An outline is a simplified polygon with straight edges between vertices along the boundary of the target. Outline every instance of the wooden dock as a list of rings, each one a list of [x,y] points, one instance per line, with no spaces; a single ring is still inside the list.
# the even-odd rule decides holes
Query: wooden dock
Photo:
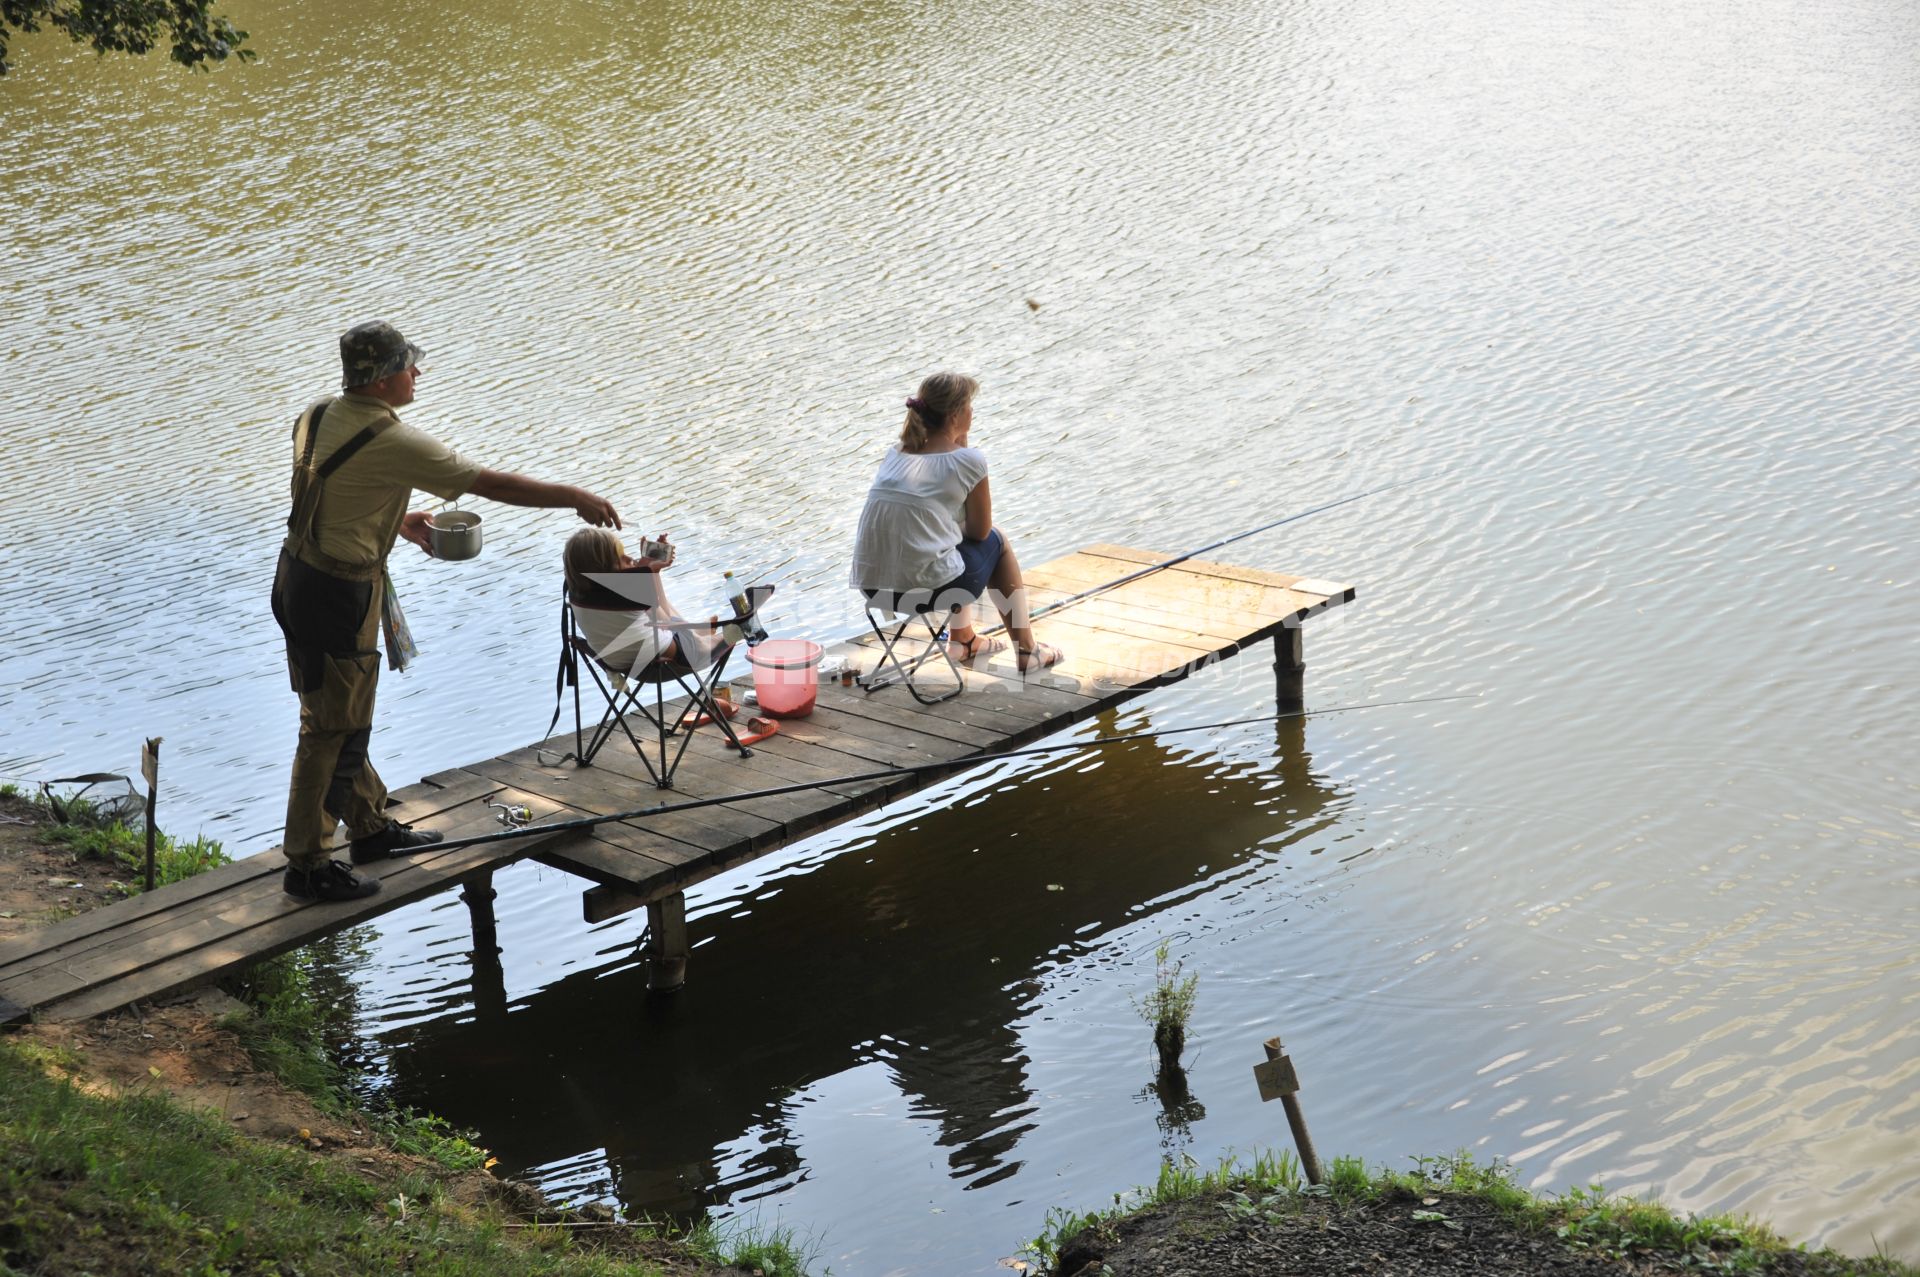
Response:
[[[0,950],[0,1024],[26,1017],[73,1021],[184,990],[451,887],[461,887],[474,920],[476,961],[494,961],[491,874],[528,856],[588,880],[582,911],[589,922],[646,907],[651,981],[657,989],[679,985],[689,952],[683,895],[688,886],[952,775],[951,771],[836,784],[834,778],[909,764],[961,760],[1023,746],[1268,640],[1273,640],[1277,708],[1299,707],[1303,669],[1300,627],[1309,617],[1355,597],[1348,585],[1199,561],[1189,561],[1050,612],[1036,622],[1038,636],[1067,650],[1064,666],[1022,679],[1007,652],[968,670],[965,694],[936,705],[920,705],[900,686],[869,693],[825,681],[814,714],[786,723],[742,760],[709,728],[697,734],[668,791],[655,788],[625,737],[617,734],[586,769],[555,759],[573,748],[573,733],[432,776],[391,794],[394,818],[456,837],[501,830],[494,804],[525,805],[539,821],[611,813],[689,799],[719,799],[715,805],[573,831],[530,830],[520,838],[417,855],[364,868],[383,882],[376,897],[339,904],[300,904],[280,890],[284,860],[277,849],[64,921]],[[1035,611],[1173,556],[1098,544],[1026,572]],[[870,635],[832,646],[827,654],[870,669],[877,646]],[[798,793],[732,800],[730,796],[811,780],[829,782]]]

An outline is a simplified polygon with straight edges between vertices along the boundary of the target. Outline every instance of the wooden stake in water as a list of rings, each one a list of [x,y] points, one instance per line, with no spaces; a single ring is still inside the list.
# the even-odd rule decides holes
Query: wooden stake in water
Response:
[[[145,866],[144,891],[154,891],[156,874],[155,859],[158,753],[163,738],[150,738],[145,741],[141,756],[141,770],[148,787],[145,814]]]
[[[1318,1185],[1323,1182],[1320,1164],[1297,1099],[1299,1084],[1291,1059],[1283,1052],[1280,1039],[1276,1036],[1263,1043],[1268,1061],[1255,1067],[1254,1073],[1263,1102],[1277,1098],[1282,1100],[1303,1169],[1310,1184]]]

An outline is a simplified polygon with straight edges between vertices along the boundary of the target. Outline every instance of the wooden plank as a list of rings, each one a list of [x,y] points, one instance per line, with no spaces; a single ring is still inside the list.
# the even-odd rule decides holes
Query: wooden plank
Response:
[[[301,904],[281,895],[276,908],[257,906],[235,909],[226,929],[169,953],[129,955],[119,971],[104,976],[95,971],[84,990],[35,1009],[59,1022],[83,1019],[142,999],[191,988],[232,971],[292,949],[316,937],[351,927],[444,889],[478,870],[512,863],[558,835],[535,832],[521,838],[363,867],[382,879],[382,892],[365,900],[333,904]],[[441,818],[449,838],[498,829],[497,821],[483,806],[473,803]],[[500,791],[505,801],[530,805],[539,817],[556,814],[556,806],[537,796],[508,788]]]
[[[779,821],[722,806],[646,817],[642,823],[666,836],[705,849],[718,849],[743,840],[755,848],[776,844],[783,833]],[[672,803],[688,795],[654,786],[630,750],[614,751],[610,745],[587,771],[610,773],[634,785],[634,800],[627,809]],[[554,792],[546,779],[536,780],[534,774],[573,770],[571,762],[560,768],[538,768],[531,763],[535,750],[530,747],[475,766],[484,772],[512,778],[537,792]]]
[[[129,943],[146,929],[172,925],[177,911],[188,902],[207,899],[262,878],[272,878],[275,891],[287,862],[276,848],[224,865],[193,877],[56,923],[0,951],[0,983],[8,980],[24,968],[67,956],[74,946],[85,946],[90,939],[101,937],[100,943]],[[420,820],[488,793],[498,785],[472,776],[465,783],[445,787],[423,784],[395,792],[407,797],[391,810],[395,818],[410,822]]]
[[[675,770],[675,788],[698,797],[716,796],[720,792],[744,792],[799,781],[829,778],[844,768],[820,765],[818,760],[809,759],[805,751],[788,748],[777,735],[765,744],[769,747],[751,746],[752,756],[742,759],[717,728],[710,725],[696,730]],[[634,755],[631,743],[618,733],[595,757],[593,768],[608,768],[650,787],[653,783],[645,765]],[[501,757],[528,762],[526,755],[553,748],[545,743]],[[693,788],[682,785],[681,778],[698,778]],[[669,739],[669,751],[679,748],[678,736]],[[641,738],[651,752],[653,745],[644,734]],[[744,716],[735,730],[743,730]],[[636,724],[636,733],[647,724]]]
[[[281,886],[286,862],[278,850],[263,853],[236,863],[250,866],[248,873],[224,876],[217,891],[173,892],[172,887],[198,883],[221,872],[216,870],[136,898],[123,905],[92,911],[110,924],[44,947],[0,971],[0,986],[19,989],[38,969],[71,965],[98,951],[124,949],[150,943],[157,933],[170,932],[224,911],[237,899],[286,899]],[[490,794],[499,784],[492,782],[444,790],[445,799],[423,796],[404,810],[416,820],[427,821],[430,808],[462,794]],[[163,892],[170,892],[170,899],[153,899]]]
[[[1054,708],[1070,713],[1071,703],[1012,700],[991,673],[969,670],[966,690],[961,696],[932,705],[920,705],[903,685],[892,685],[868,694],[862,687],[842,688],[837,683],[819,690],[818,701],[831,708],[871,717],[882,717],[889,708],[903,712],[896,721],[926,723],[927,730],[948,732],[959,738],[954,728],[974,729],[978,743],[990,744],[1023,730]],[[860,665],[864,673],[871,673],[874,662],[870,659]]]
[[[677,879],[679,866],[648,853],[621,846],[596,835],[568,839],[532,857],[539,862],[594,882],[636,891],[656,882],[670,886]],[[689,847],[652,835],[653,844],[658,847],[676,846],[690,858],[702,854]]]
[[[693,738],[671,791],[655,788],[623,736],[608,745],[593,768],[541,767],[539,750],[571,751],[573,733],[466,768],[449,769],[395,794],[397,818],[444,828],[450,835],[497,830],[485,798],[525,803],[543,816],[620,812],[686,798],[718,798],[712,807],[610,823],[591,832],[534,830],[507,842],[432,852],[368,868],[385,888],[372,900],[332,906],[298,905],[278,889],[284,859],[271,852],[65,923],[0,951],[0,997],[20,1007],[50,1004],[54,1018],[76,1018],[147,996],[186,987],[382,913],[528,854],[599,884],[582,907],[603,917],[666,896],[781,845],[950,775],[912,773],[852,783],[844,777],[894,766],[991,756],[1039,740],[1224,658],[1355,595],[1351,585],[1190,560],[1042,616],[1038,634],[1069,653],[1064,667],[1022,678],[1008,654],[967,669],[964,695],[929,707],[899,687],[874,694],[828,682],[813,717],[793,721],[742,761],[710,727]],[[1036,606],[1065,598],[1171,556],[1098,544],[1027,572]],[[871,669],[878,641],[865,634],[831,647]],[[754,800],[740,796],[763,788],[818,781],[818,787]]]
[[[708,844],[682,822],[685,817],[712,824],[726,811],[740,812],[773,824],[760,845],[795,838],[818,825],[822,798],[804,792],[756,798],[734,797],[801,781],[832,780],[838,773],[814,765],[771,754],[742,759],[730,752],[716,759],[690,752],[676,771],[674,789],[638,791],[630,808],[613,807],[608,810],[627,810],[649,805],[642,793],[650,791],[661,805],[688,799],[728,800],[697,811],[636,818],[639,822],[690,842]],[[852,785],[830,785],[822,792],[852,810],[866,810],[880,795],[883,787],[875,781]],[[512,755],[477,766],[487,774],[504,775]],[[626,759],[599,754],[592,770],[599,770],[604,760],[608,766],[627,766],[631,748]],[[636,759],[629,765],[645,773]]]
[[[940,736],[897,725],[889,721],[867,718],[818,704],[813,713],[805,718],[783,722],[781,730],[783,734],[852,754],[866,757],[872,748],[892,749],[895,758],[925,761],[960,757],[974,751],[976,747]]]
[[[804,791],[769,799],[744,799],[726,805],[739,807],[757,803],[780,803],[785,811],[793,802],[808,808],[835,800],[864,800],[885,789],[885,781],[848,782],[840,779],[847,769],[817,761],[824,750],[775,737],[753,748],[751,757],[742,759],[729,748],[715,755],[696,758],[691,750],[675,774],[675,791],[696,797],[720,797],[798,783],[818,783],[817,796]],[[722,739],[715,731],[714,741]]]
[[[809,720],[795,720],[782,725],[781,734],[795,743],[815,746],[823,760],[830,759],[836,768],[851,773],[887,768],[915,766],[961,758],[978,752],[972,748],[951,742],[932,740],[927,744],[885,742],[811,725]]]
[[[845,748],[834,748],[822,737],[802,731],[805,720],[788,720],[782,723],[779,734],[753,747],[757,757],[762,753],[811,765],[830,775],[860,774],[892,767],[899,761],[903,751],[856,738],[844,738],[841,743]],[[890,792],[899,791],[899,782],[890,779],[874,782]]]
[[[1352,601],[1355,588],[1350,584],[1300,576],[1293,576],[1201,559],[1189,559],[1168,570],[1254,583],[1285,589],[1296,594],[1316,595],[1339,604]],[[1079,554],[1116,560],[1120,575],[1178,556],[1138,550],[1103,543],[1083,548]]]
[[[1083,670],[1092,685],[1105,690],[1162,680],[1172,673],[1201,669],[1238,650],[1236,646],[1191,646],[1133,637],[1076,624],[1070,611],[1035,622],[1035,636],[1058,647],[1066,654],[1065,665]]]
[[[975,748],[991,747],[1005,738],[1002,730],[974,722],[926,714],[904,689],[888,688],[869,696],[861,688],[842,688],[836,682],[831,689],[822,688],[817,700],[815,714],[841,714],[879,724],[904,728]]]
[[[383,879],[383,892],[366,900],[325,904],[304,903],[284,894],[278,876],[250,881],[216,897],[194,901],[164,918],[166,924],[131,936],[108,935],[112,942],[50,956],[56,960],[3,982],[10,996],[36,1006],[75,988],[164,961],[259,920],[297,914],[314,918],[312,934],[325,934],[397,906],[386,886],[387,880],[404,877],[403,890],[416,878],[433,879],[433,865],[448,854],[428,848],[408,858],[359,867],[363,874]],[[478,800],[421,823],[472,832],[488,832],[500,826]],[[433,880],[428,887],[400,899],[400,904],[443,885]],[[550,813],[555,806],[540,798],[535,809]]]
[[[49,961],[8,979],[5,985],[24,1001],[39,1003],[86,983],[154,963],[228,929],[237,911],[255,910],[278,914],[307,907],[283,893],[278,875],[244,882],[219,895],[185,903],[173,913],[157,917],[160,924],[134,933],[111,932],[95,938],[96,943],[68,947],[47,955]],[[323,909],[349,906],[310,906]],[[321,926],[321,935],[334,928]]]
[[[582,915],[585,922],[592,925],[645,907],[661,897],[642,890],[631,890],[615,886],[602,885],[586,890],[582,897]]]
[[[1188,571],[1261,584],[1283,589],[1293,589],[1302,578],[1253,568],[1241,568],[1202,559],[1195,558],[1184,560],[1166,571]],[[1124,576],[1143,567],[1158,565],[1179,557],[1176,553],[1145,550],[1105,543],[1099,543],[1080,548],[1075,555],[1114,560],[1113,576]]]
[[[1177,615],[1182,608],[1200,608],[1247,617],[1250,621],[1281,620],[1302,616],[1326,602],[1320,595],[1297,595],[1282,587],[1186,571],[1185,564],[1102,592],[1104,597],[1122,598],[1162,608]],[[1052,562],[1027,574],[1030,582],[1076,593],[1111,583],[1118,575],[1114,561],[1086,555],[1073,555]]]
[[[1250,635],[1246,619],[1192,614],[1172,617],[1104,596],[1095,596],[1041,617],[1042,621],[1058,618],[1086,627],[1129,637],[1216,649],[1245,645]],[[1071,595],[1068,591],[1030,585],[1028,592],[1033,610],[1037,613]]]
[[[1036,679],[1019,692],[1007,691],[1003,681],[990,676],[971,675],[968,694],[954,700],[924,710],[896,705],[910,718],[917,715],[947,723],[956,721],[950,716],[937,713],[953,706],[970,706],[968,712],[977,720],[994,717],[1001,725],[979,742],[980,752],[992,752],[1026,744],[1092,716],[1103,707],[1101,701],[1077,695],[1061,695]],[[904,689],[887,689],[873,698],[864,698],[858,689],[840,689],[836,684],[831,695],[823,689],[822,699],[829,707],[857,715],[885,715],[885,709],[872,703],[897,690],[908,707],[913,704]]]
[[[1215,611],[1200,607],[1183,607],[1176,613],[1160,605],[1151,605],[1102,593],[1042,617],[1042,621],[1058,616],[1071,619],[1074,623],[1134,637],[1221,648],[1249,646],[1289,625],[1289,620]],[[1029,595],[1036,612],[1078,592],[1029,582]]]

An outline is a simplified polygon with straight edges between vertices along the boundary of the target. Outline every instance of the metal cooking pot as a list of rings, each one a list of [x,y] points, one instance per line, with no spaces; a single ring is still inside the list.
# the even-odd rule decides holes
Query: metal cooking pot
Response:
[[[429,539],[434,557],[446,560],[465,560],[477,557],[482,549],[482,517],[478,513],[458,510],[442,510],[431,515],[428,522]]]

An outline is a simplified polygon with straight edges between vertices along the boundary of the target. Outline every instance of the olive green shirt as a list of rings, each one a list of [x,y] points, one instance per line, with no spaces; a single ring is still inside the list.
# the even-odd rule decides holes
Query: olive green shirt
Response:
[[[314,539],[320,552],[345,563],[371,565],[383,560],[395,543],[413,490],[421,490],[448,501],[466,494],[482,469],[431,436],[401,422],[388,404],[369,396],[346,392],[331,403],[322,417],[312,462],[317,467],[364,427],[384,418],[391,423],[325,481],[314,524]],[[303,421],[294,438],[295,465],[305,447],[307,423]]]

